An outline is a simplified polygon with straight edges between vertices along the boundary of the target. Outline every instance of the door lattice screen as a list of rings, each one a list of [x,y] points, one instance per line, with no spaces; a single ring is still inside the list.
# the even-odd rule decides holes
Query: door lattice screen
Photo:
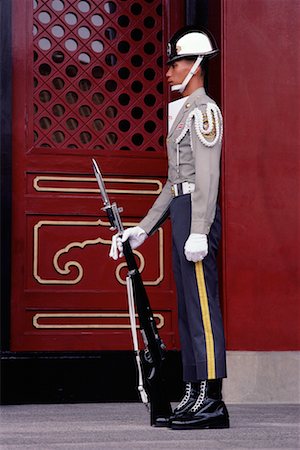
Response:
[[[34,78],[34,141],[36,147],[106,149],[154,151],[162,151],[163,147],[162,17],[162,4],[159,0],[117,1],[90,0],[86,1],[52,0],[33,0]]]

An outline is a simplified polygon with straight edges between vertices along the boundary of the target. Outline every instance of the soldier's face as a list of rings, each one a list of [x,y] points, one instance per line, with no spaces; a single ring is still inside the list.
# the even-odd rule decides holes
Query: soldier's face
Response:
[[[166,73],[167,80],[170,85],[174,85],[181,84],[189,72],[194,62],[186,59],[180,59],[182,60],[175,61],[173,64],[169,65],[168,71]]]

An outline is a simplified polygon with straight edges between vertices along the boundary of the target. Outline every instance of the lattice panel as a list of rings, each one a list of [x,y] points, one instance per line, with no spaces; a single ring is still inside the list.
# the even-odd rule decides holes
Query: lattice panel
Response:
[[[162,3],[157,0],[141,0],[137,1],[117,0],[112,1],[90,0],[86,1],[52,0],[33,0],[34,81],[34,141],[36,147],[104,149],[159,151],[163,150],[163,100],[162,27]]]

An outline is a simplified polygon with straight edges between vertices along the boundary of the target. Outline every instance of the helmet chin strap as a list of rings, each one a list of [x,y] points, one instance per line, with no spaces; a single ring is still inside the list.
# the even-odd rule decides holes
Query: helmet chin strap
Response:
[[[202,61],[204,57],[199,55],[195,61],[191,69],[185,78],[182,83],[177,85],[171,86],[171,91],[179,91],[180,93],[184,93],[183,92],[194,74]]]

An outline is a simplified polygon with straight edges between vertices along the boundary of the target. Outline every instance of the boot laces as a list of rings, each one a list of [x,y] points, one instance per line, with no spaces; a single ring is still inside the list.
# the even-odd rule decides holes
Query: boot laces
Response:
[[[183,398],[179,404],[178,405],[176,409],[179,409],[185,406],[188,401],[189,401],[191,392],[191,382],[187,382],[189,383],[186,383],[186,387],[185,394]]]
[[[206,385],[206,381],[201,381],[200,386],[200,392],[198,397],[194,405],[191,409],[191,412],[196,412],[202,405],[204,401],[205,397]]]

